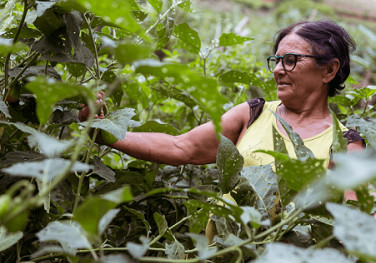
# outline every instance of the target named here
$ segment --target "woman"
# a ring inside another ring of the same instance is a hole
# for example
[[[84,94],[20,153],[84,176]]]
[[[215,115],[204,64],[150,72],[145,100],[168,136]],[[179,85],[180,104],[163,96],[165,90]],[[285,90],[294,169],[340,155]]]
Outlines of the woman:
[[[261,153],[253,153],[257,149],[271,150],[273,146],[272,126],[284,137],[289,154],[293,157],[292,144],[283,128],[270,111],[274,111],[290,124],[295,131],[301,136],[307,147],[311,149],[316,158],[325,159],[327,167],[330,160],[330,150],[332,142],[332,119],[328,106],[328,96],[333,96],[344,87],[343,85],[350,72],[350,60],[349,53],[355,46],[353,40],[343,28],[330,21],[323,21],[309,22],[303,21],[291,25],[279,33],[274,46],[274,55],[267,58],[269,70],[273,73],[277,85],[279,102],[265,102],[261,99],[254,99],[236,106],[222,116],[222,134],[228,138],[236,145],[245,160],[245,166],[252,165],[264,165],[272,162],[271,157]],[[219,142],[216,136],[213,124],[209,122],[199,126],[184,134],[176,136],[160,133],[138,133],[128,132],[124,139],[108,145],[134,157],[149,161],[173,165],[190,164],[205,164],[215,162]],[[353,130],[349,131],[343,126],[344,136],[349,140],[348,147],[349,151],[362,149],[362,138]],[[89,113],[88,108],[84,108],[79,115],[81,121],[86,120]],[[103,98],[104,94],[100,93],[97,98],[100,102]],[[95,117],[103,118],[103,110],[100,115]]]

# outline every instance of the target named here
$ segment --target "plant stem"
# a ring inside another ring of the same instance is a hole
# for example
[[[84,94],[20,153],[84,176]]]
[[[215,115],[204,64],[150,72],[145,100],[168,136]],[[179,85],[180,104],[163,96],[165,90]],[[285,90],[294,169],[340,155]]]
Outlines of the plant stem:
[[[73,208],[72,213],[77,209],[80,198],[81,190],[83,183],[84,180],[86,176],[86,171],[83,171],[80,176],[79,178],[79,182],[77,187],[77,191]],[[94,134],[89,146],[88,151],[87,149],[85,164],[88,164],[90,159],[90,154],[95,143],[95,138],[96,138],[98,133],[98,129],[94,129]]]
[[[17,43],[18,39],[22,29],[22,27],[25,21],[29,6],[28,8],[27,4],[27,0],[23,0],[24,6],[24,8],[21,20],[20,20],[16,33],[12,42],[13,45]],[[11,85],[8,85],[8,81],[9,67],[11,52],[9,52],[6,57],[5,61],[4,72],[4,88],[9,90],[5,93],[8,95],[10,90]],[[5,98],[7,97],[6,95]]]
[[[334,235],[331,235],[329,236],[324,239],[320,241],[316,244],[312,246],[313,249],[317,249],[321,248],[329,242],[334,238]]]
[[[97,79],[101,79],[99,65],[99,61],[97,48],[96,43],[95,41],[92,33],[91,22],[89,24],[89,20],[86,17],[85,15],[83,16],[87,25],[88,29],[89,36],[92,42],[93,47],[94,51],[95,58],[96,64],[96,69]]]

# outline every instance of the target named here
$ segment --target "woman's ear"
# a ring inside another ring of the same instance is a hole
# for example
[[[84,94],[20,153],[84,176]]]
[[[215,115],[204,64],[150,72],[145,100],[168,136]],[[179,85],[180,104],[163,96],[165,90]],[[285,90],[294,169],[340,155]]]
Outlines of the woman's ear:
[[[324,72],[323,82],[325,83],[329,83],[336,75],[338,71],[340,66],[340,62],[339,59],[335,58],[326,66],[325,74]]]

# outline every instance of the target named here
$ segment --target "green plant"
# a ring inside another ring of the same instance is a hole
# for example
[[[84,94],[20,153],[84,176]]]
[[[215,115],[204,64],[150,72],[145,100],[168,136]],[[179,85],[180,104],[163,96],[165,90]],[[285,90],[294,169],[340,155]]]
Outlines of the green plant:
[[[103,1],[39,1],[25,0],[2,2],[0,50],[1,61],[0,182],[0,260],[5,262],[40,261],[77,262],[198,262],[202,260],[220,262],[240,262],[253,259],[257,262],[272,261],[286,257],[299,261],[331,257],[352,261],[343,255],[352,255],[362,260],[375,261],[375,251],[367,249],[366,242],[375,242],[374,222],[367,214],[376,212],[370,195],[375,177],[375,124],[372,107],[359,107],[358,101],[362,100],[371,105],[375,90],[371,87],[349,91],[335,103],[343,105],[336,109],[350,125],[358,127],[370,146],[370,151],[359,155],[336,154],[337,170],[326,172],[293,131],[286,125],[286,130],[296,143],[297,160],[289,158],[282,147],[276,145],[276,152],[269,152],[277,160],[276,173],[270,166],[242,168],[242,158],[232,143],[222,136],[216,165],[175,167],[140,161],[94,142],[98,132],[122,139],[128,130],[165,132],[176,136],[210,119],[214,122],[218,133],[221,113],[232,103],[241,103],[253,94],[271,99],[276,99],[273,81],[260,62],[245,55],[253,37],[240,36],[229,31],[222,33],[209,44],[201,40],[200,35],[190,24],[191,0],[171,1],[149,0],[145,2],[114,0],[109,4]],[[360,199],[351,206],[362,208],[364,213],[328,201],[342,203],[336,197],[349,188],[355,188]],[[202,232],[211,214],[220,233],[211,246]],[[93,119],[97,110],[95,94],[105,90],[107,112],[104,120]],[[86,123],[79,123],[76,112],[86,103],[93,113]],[[234,194],[238,207],[221,196],[237,186]],[[335,152],[343,150],[343,143],[335,132]],[[275,241],[291,242],[297,245],[285,247]],[[353,229],[348,224],[356,219],[358,223]],[[306,227],[310,227],[313,237],[306,235]],[[283,206],[276,205],[280,195]],[[331,247],[324,250],[314,250],[325,246]],[[312,246],[306,250],[296,246]]]

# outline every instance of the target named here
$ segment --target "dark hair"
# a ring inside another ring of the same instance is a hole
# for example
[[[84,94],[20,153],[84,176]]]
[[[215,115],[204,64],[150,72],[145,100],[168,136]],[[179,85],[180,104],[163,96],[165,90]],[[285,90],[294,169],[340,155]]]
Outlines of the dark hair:
[[[340,67],[335,77],[329,84],[328,96],[334,96],[340,92],[337,91],[344,89],[344,83],[350,73],[350,51],[354,51],[356,48],[355,42],[349,34],[340,26],[334,22],[326,20],[327,21],[303,21],[295,23],[280,31],[278,35],[273,48],[274,54],[277,52],[278,46],[281,40],[290,33],[294,33],[305,39],[311,45],[313,54],[320,57],[320,59],[316,59],[317,65],[328,65],[334,57],[340,60]]]

